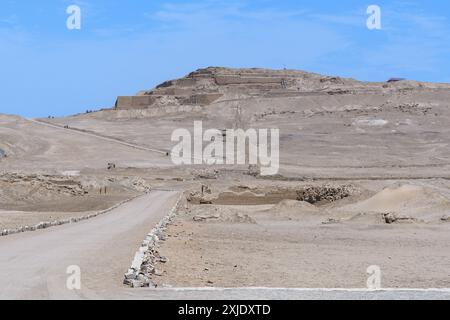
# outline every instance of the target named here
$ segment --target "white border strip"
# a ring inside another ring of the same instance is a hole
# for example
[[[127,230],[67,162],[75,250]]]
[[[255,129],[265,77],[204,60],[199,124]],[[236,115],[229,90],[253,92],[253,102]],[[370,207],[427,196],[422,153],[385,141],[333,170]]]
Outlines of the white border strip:
[[[237,288],[230,287],[226,288],[220,287],[182,287],[178,288],[174,287],[172,288],[166,287],[168,288],[160,288],[156,290],[167,290],[180,292],[195,291],[231,291],[235,290],[250,291],[259,291],[263,290],[274,291],[282,291],[305,292],[312,292],[316,291],[329,292],[365,292],[370,293],[393,292],[433,292],[450,293],[450,288],[440,289],[435,288],[425,289],[403,288],[385,288],[373,290],[365,288],[292,288],[258,287],[235,287]]]

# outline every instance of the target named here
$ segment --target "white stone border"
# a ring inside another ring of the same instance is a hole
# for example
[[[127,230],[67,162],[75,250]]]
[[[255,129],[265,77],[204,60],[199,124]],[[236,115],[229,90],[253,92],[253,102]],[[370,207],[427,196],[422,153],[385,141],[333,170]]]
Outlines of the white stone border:
[[[90,219],[107,213],[143,195],[139,195],[123,201],[105,210],[94,213],[89,215],[78,217],[73,217],[69,219],[60,220],[56,220],[52,222],[41,222],[34,226],[24,226],[14,229],[6,229],[0,232],[0,237],[5,236],[27,232],[31,232],[35,231],[63,225],[68,224],[76,223]]]
[[[184,193],[182,192],[177,201],[170,211],[168,215],[163,218],[151,231],[146,237],[138,251],[137,251],[130,267],[124,276],[124,284],[134,288],[148,287],[151,286],[151,282],[148,276],[142,269],[146,254],[155,249],[158,244],[160,240],[161,235],[165,228],[170,224],[177,213],[177,210],[180,204],[184,197]]]

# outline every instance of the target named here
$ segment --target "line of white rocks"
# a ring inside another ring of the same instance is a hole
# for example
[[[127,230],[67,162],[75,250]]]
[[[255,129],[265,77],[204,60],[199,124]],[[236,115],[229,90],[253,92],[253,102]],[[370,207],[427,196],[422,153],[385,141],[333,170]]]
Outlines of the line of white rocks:
[[[156,249],[163,236],[163,233],[176,215],[177,215],[178,209],[181,203],[184,198],[184,194],[182,193],[168,215],[163,218],[151,231],[146,237],[138,251],[137,251],[130,267],[124,276],[124,284],[134,288],[138,288],[154,286],[151,282],[150,275],[156,272],[154,265],[156,261],[166,262],[166,258],[160,257]]]
[[[27,232],[31,232],[35,231],[63,225],[68,224],[76,223],[90,219],[107,213],[141,196],[143,196],[139,195],[123,201],[107,209],[100,211],[88,215],[77,217],[73,217],[69,219],[60,220],[56,220],[52,222],[41,222],[33,226],[24,226],[14,229],[6,229],[0,232],[0,237],[5,236]]]

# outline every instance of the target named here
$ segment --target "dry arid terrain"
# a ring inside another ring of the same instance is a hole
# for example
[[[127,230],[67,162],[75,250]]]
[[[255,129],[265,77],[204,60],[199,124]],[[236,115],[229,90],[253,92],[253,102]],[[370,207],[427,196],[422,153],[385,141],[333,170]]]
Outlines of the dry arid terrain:
[[[157,287],[246,287],[365,288],[367,277],[366,268],[375,264],[382,269],[382,287],[399,288],[449,288],[450,281],[450,85],[407,81],[372,83],[289,70],[206,68],[194,72],[183,78],[166,82],[154,89],[140,92],[135,97],[119,97],[114,108],[61,118],[27,119],[10,115],[0,115],[0,229],[7,230],[86,215],[107,209],[123,201],[156,189],[181,191],[185,198],[176,215],[142,269]],[[276,176],[260,176],[253,166],[246,165],[209,165],[175,166],[171,160],[172,132],[180,127],[193,131],[194,121],[202,121],[204,128],[228,129],[275,128],[280,129],[280,170]]]

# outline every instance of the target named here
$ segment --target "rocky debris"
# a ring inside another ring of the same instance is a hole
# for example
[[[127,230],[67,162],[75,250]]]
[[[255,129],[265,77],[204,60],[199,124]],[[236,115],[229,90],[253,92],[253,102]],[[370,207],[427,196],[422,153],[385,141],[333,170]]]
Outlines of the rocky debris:
[[[147,235],[138,251],[136,253],[131,266],[124,275],[124,284],[134,288],[150,287],[155,285],[151,281],[152,276],[159,276],[163,273],[156,268],[157,263],[167,263],[168,259],[160,255],[158,249],[162,237],[163,239],[163,234],[167,227],[174,219],[183,197],[181,196],[175,205],[166,217],[162,219],[152,231]]]
[[[187,196],[187,201],[192,203],[205,204],[211,204],[214,197],[210,186],[203,184],[202,184],[200,188],[202,190],[198,191],[190,191]]]
[[[351,90],[336,88],[338,89],[334,89],[327,91],[328,96],[329,95],[345,95],[352,94],[355,92]]]
[[[285,111],[269,110],[271,111],[266,111],[258,114],[254,114],[254,118],[256,121],[259,120],[265,119],[272,116],[276,116],[291,115],[298,113],[298,111]]]
[[[220,222],[233,223],[237,223],[256,224],[256,221],[248,215],[246,214],[238,213],[228,214],[220,213],[216,213],[218,214],[202,215],[197,215],[192,218],[196,222]]]
[[[405,103],[398,105],[394,106],[394,109],[399,111],[403,113],[413,114],[420,115],[426,115],[428,114],[432,111],[433,107],[425,104],[413,103]]]
[[[145,193],[150,192],[152,188],[151,187],[148,182],[143,179],[138,177],[133,177],[135,178],[132,178],[129,184],[134,190]]]
[[[343,79],[339,77],[334,77],[326,76],[328,77],[321,78],[320,81],[322,83],[328,83],[339,84],[343,84],[345,83]]]
[[[82,196],[88,193],[88,190],[84,188],[82,184],[78,181],[73,180],[63,176],[30,175],[26,175],[14,173],[8,173],[0,176],[0,183],[13,184],[20,184],[24,185],[24,189],[29,190],[36,190],[41,189],[41,191],[49,192],[50,193],[60,195],[62,194],[72,196]]]
[[[340,219],[330,218],[329,217],[326,221],[322,222],[323,225],[338,224],[342,222]]]
[[[187,196],[187,201],[191,203],[198,204],[212,204],[212,201],[216,198],[211,194],[205,194],[204,192],[200,191],[191,191]]]
[[[232,207],[226,206],[204,205],[199,206],[193,206],[187,209],[188,214],[191,216],[193,221],[199,223],[213,223],[220,222],[234,224],[256,224],[257,222],[252,217],[238,209]]]
[[[337,115],[335,114],[351,113],[357,115],[367,115],[367,113],[380,113],[383,109],[384,105],[380,106],[373,106],[351,105],[344,105],[340,106],[332,106],[324,107],[322,106],[314,108],[310,108],[297,112],[304,116],[310,118],[314,116]]]
[[[159,237],[155,234],[163,231],[163,229],[158,230],[154,230],[153,234],[149,234],[143,244],[139,251],[136,255],[135,260],[130,268],[125,275],[124,282],[125,285],[128,285],[134,288],[154,286],[151,281],[151,277],[157,274],[156,263],[161,262],[161,258],[157,249],[158,245]]]
[[[246,173],[246,174],[250,176],[256,177],[260,176],[260,172],[261,172],[260,166],[256,165],[249,165],[248,169]]]
[[[220,214],[214,214],[212,215],[204,216],[200,216],[200,215],[192,217],[192,221],[193,220],[196,222],[203,222],[209,220],[219,220],[220,216]]]
[[[43,222],[39,223],[36,227],[37,230],[46,229],[50,227],[51,225],[52,227],[52,223],[46,222]]]
[[[206,185],[202,185],[201,187],[201,191],[202,195],[208,194],[212,194],[211,188],[210,187]]]
[[[112,163],[108,163],[107,168],[107,170],[111,170],[116,169],[116,164]]]
[[[387,213],[383,214],[383,216],[384,221],[388,224],[391,224],[401,222],[417,222],[417,219],[413,218],[409,216],[403,215],[399,215],[395,213]]]
[[[197,180],[201,179],[206,180],[217,180],[219,175],[219,171],[214,169],[205,169],[201,170],[196,170],[192,171],[192,176],[194,176]]]
[[[337,186],[331,185],[327,185],[323,186],[307,186],[297,191],[297,201],[304,201],[313,204],[320,202],[332,202],[346,198],[356,193],[356,188],[351,185],[341,185]]]

